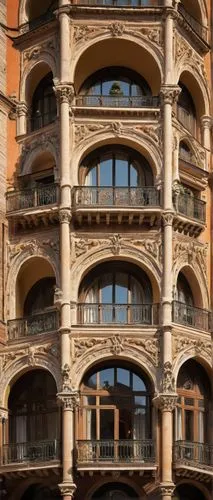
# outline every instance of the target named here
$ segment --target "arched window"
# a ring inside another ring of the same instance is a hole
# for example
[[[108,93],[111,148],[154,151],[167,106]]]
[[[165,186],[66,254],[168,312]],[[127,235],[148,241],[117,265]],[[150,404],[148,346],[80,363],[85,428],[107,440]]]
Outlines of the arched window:
[[[128,485],[120,483],[108,483],[110,484],[105,484],[102,486],[93,494],[92,499],[103,500],[123,500],[127,499],[132,498],[135,500],[139,497],[138,496],[132,488]]]
[[[148,84],[138,73],[123,67],[109,67],[98,71],[87,79],[80,90],[80,94],[85,96],[84,102],[88,105],[94,106],[100,104],[107,106],[123,106],[131,104],[138,107],[142,106],[145,101],[144,97],[151,96],[151,90]]]
[[[26,12],[28,17],[29,23],[29,28],[31,29],[35,29],[41,25],[55,18],[53,13],[55,9],[56,11],[58,4],[58,0],[45,0],[45,3],[41,0],[28,0],[28,3],[26,8]]]
[[[110,265],[101,265],[83,281],[80,293],[80,302],[84,302],[84,323],[91,323],[99,322],[104,323],[145,323],[149,324],[151,320],[151,314],[152,292],[150,281],[143,271],[131,267],[131,272],[129,272],[125,264],[120,263],[110,263]]]
[[[55,285],[56,281],[54,277],[49,277],[47,278],[43,278],[36,282],[30,290],[27,295],[24,305],[24,316],[30,316],[38,312],[42,312],[47,308],[53,306],[54,302],[54,297]]]
[[[51,489],[46,486],[39,485],[37,484],[32,484],[27,490],[23,496],[21,500],[54,500],[60,500],[61,496],[57,488],[56,489],[55,487],[53,492],[53,487],[51,485]]]
[[[94,453],[100,453],[107,460],[113,459],[117,454],[120,461],[129,459],[135,457],[140,461],[144,452],[142,441],[151,438],[151,389],[147,377],[134,369],[123,363],[108,363],[98,369],[96,368],[87,373],[84,378],[80,390],[81,398],[79,418],[79,424],[80,440],[88,440],[95,443]],[[143,460],[150,458],[144,456]]]
[[[184,141],[181,141],[179,147],[179,156],[180,160],[182,160],[189,163],[195,163],[195,159],[193,162],[193,156],[194,156],[191,149],[189,147]]]
[[[181,368],[178,377],[177,384],[178,400],[177,404],[176,429],[176,438],[179,442],[181,440],[188,442],[188,447],[185,452],[192,459],[196,459],[196,453],[199,453],[199,449],[200,449],[202,453],[202,448],[194,448],[190,443],[206,443],[208,438],[207,431],[208,412],[210,393],[210,386],[208,378],[203,368],[194,360],[189,360]]]
[[[36,89],[33,95],[32,104],[31,127],[32,130],[36,130],[41,128],[51,123],[55,120],[57,113],[56,102],[56,98],[53,89],[53,76],[51,71],[41,80]]]
[[[151,168],[145,158],[132,149],[125,147],[109,146],[95,151],[84,160],[80,168],[82,179],[89,186],[112,187],[110,186],[119,187],[153,186],[153,177]]]
[[[196,111],[192,96],[188,90],[185,85],[179,82],[179,85],[181,89],[181,91],[179,95],[178,102],[177,111],[178,119],[187,130],[194,136],[196,135]]]
[[[35,441],[48,440],[52,440],[54,447],[54,442],[58,437],[59,433],[58,420],[58,410],[56,402],[56,385],[52,375],[42,370],[34,370],[20,377],[11,390],[8,403],[9,413],[9,442],[19,444],[15,449],[17,456],[17,460],[23,461],[25,456],[27,460],[28,444]],[[37,448],[37,452],[41,454],[41,449]],[[35,457],[36,459],[36,448],[35,450]],[[33,449],[30,451],[33,453]]]

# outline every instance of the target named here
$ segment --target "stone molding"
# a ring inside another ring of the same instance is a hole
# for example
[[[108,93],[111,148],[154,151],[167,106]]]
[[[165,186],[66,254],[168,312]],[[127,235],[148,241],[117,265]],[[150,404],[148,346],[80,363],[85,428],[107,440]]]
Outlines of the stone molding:
[[[56,83],[54,87],[54,92],[55,90],[56,97],[60,105],[61,104],[66,103],[70,105],[72,104],[74,97],[75,93],[73,84],[65,83]]]
[[[175,488],[176,486],[172,483],[161,483],[159,487],[160,493],[162,497],[165,496],[172,496]]]
[[[68,410],[73,411],[80,405],[79,392],[76,390],[73,389],[66,392],[64,392],[64,391],[57,394],[57,398],[58,402],[63,408],[63,410]]]
[[[71,496],[69,497],[73,498],[76,488],[76,485],[72,482],[64,482],[58,485],[58,486],[62,496]]]
[[[175,409],[177,400],[177,394],[171,393],[160,393],[155,397],[153,399],[153,404],[162,412],[171,412]]]

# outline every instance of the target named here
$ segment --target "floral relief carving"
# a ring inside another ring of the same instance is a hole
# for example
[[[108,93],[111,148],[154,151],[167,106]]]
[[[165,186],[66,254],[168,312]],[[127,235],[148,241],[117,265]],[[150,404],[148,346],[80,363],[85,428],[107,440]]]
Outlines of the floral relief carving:
[[[54,39],[50,39],[42,43],[37,45],[23,52],[23,61],[26,62],[33,60],[35,60],[39,58],[42,52],[51,52],[55,53],[56,45],[55,46],[55,41]]]
[[[75,143],[78,144],[83,141],[90,136],[97,135],[103,133],[110,132],[116,136],[119,136],[123,134],[132,134],[133,130],[125,124],[120,122],[112,122],[108,123],[104,123],[88,124],[75,125]],[[146,136],[155,144],[162,145],[162,132],[161,127],[157,126],[139,125],[134,125],[134,133],[139,136]]]
[[[125,26],[124,24],[119,22],[116,22],[109,25],[109,30],[112,36],[114,37],[121,36],[123,35],[125,30]]]
[[[198,340],[189,338],[181,337],[175,337],[173,340],[173,359],[175,360],[178,356],[179,354],[192,348],[195,349],[196,354],[202,354],[206,355],[209,359],[211,359],[212,353],[212,347],[210,342],[199,339]]]
[[[33,239],[31,240],[27,240],[20,243],[14,244],[7,244],[8,261],[8,265],[10,264],[12,260],[24,251],[27,251],[29,255],[37,255],[42,254],[42,250],[46,249],[50,249],[57,254],[59,254],[59,240],[57,237],[56,239],[52,238],[53,239],[49,239],[41,240],[43,241]]]
[[[50,133],[52,134],[43,134],[36,139],[31,141],[30,143],[27,143],[23,145],[22,150],[20,161],[20,165],[24,164],[27,158],[32,152],[38,148],[39,148],[39,152],[42,150],[49,150],[49,146],[52,145],[56,153],[56,156],[59,157],[59,139],[58,134]]]
[[[188,262],[190,264],[197,263],[203,272],[206,277],[207,274],[207,256],[208,244],[203,245],[203,244],[196,243],[193,241],[186,241],[184,240],[180,241],[174,241],[173,255],[175,264],[178,261],[184,262]]]
[[[39,355],[52,355],[55,359],[59,359],[59,347],[58,343],[52,344],[54,343],[50,343],[38,346],[29,346],[29,345],[22,349],[18,349],[13,351],[7,352],[2,354],[2,361],[1,366],[2,370],[6,369],[14,362],[24,357],[27,358],[27,363],[31,366],[35,366]]]
[[[177,35],[177,32],[175,38],[176,42],[176,62],[180,63],[181,61],[182,66],[186,61],[188,65],[190,65],[192,69],[199,73],[203,77],[206,82],[207,80],[207,74],[205,68],[205,66],[203,60],[193,49],[183,38]]]
[[[175,391],[175,380],[173,375],[173,371],[171,362],[167,361],[169,362],[165,362],[163,366],[162,381],[162,392],[165,393],[171,393]]]
[[[134,348],[140,352],[148,355],[151,359],[154,366],[158,366],[159,356],[159,343],[157,339],[139,339],[128,337],[124,337],[120,335],[115,335],[109,338],[97,338],[85,339],[86,338],[79,339],[74,339],[74,351],[73,362],[77,362],[75,361],[82,356],[87,352],[95,348],[95,351],[103,347],[110,351],[112,354],[117,355],[121,354],[126,348],[130,347]]]

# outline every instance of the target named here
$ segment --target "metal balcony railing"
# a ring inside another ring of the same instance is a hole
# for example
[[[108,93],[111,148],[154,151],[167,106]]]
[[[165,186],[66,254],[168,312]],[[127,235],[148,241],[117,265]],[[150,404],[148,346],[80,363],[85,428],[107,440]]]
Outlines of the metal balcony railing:
[[[104,462],[117,463],[141,463],[139,464],[148,463],[153,464],[155,461],[155,449],[153,440],[147,440],[79,440],[77,443],[77,461],[78,465]]]
[[[115,108],[119,107],[134,108],[155,108],[159,107],[160,103],[158,96],[136,96],[132,97],[128,96],[121,96],[113,95],[115,96],[93,95],[80,95],[76,97],[76,106],[83,107],[111,107]]]
[[[206,42],[208,41],[208,28],[203,26],[192,16],[185,10],[183,5],[180,3],[179,2],[178,9],[178,10],[181,14],[185,20],[189,25],[195,32],[198,35]]]
[[[174,446],[174,462],[184,464],[190,464],[191,466],[195,465],[199,467],[199,465],[203,467],[204,466],[209,466],[213,467],[213,445],[206,444],[197,442],[181,441],[177,441]]]
[[[160,191],[153,187],[110,187],[82,186],[76,186],[73,190],[73,204],[75,208],[80,207],[96,206],[105,207],[154,207],[160,207]]]
[[[13,212],[18,210],[22,210],[55,204],[58,202],[58,188],[57,184],[47,184],[45,185],[39,185],[34,188],[21,190],[22,191],[14,191],[8,192],[6,196],[7,202],[7,212]]]
[[[89,303],[84,303],[82,304],[78,304],[78,322],[81,324],[124,324],[137,325],[135,324],[144,325],[155,325],[159,324],[159,304],[111,304]]]
[[[2,465],[6,465],[20,463],[48,462],[60,459],[60,445],[59,441],[55,440],[44,440],[40,441],[26,442],[19,443],[7,444],[3,445],[2,450]]]
[[[163,6],[163,0],[72,0],[72,4],[83,5],[94,6],[125,7],[145,7],[143,8],[152,7],[159,7]]]
[[[46,113],[43,113],[39,111],[32,115],[30,121],[30,129],[31,131],[35,131],[40,129],[54,122],[57,116],[57,112],[56,108],[51,110]]]
[[[177,212],[186,216],[187,217],[194,219],[203,223],[205,223],[206,217],[206,202],[187,193],[181,193],[177,195],[175,205],[176,203],[176,208]]]
[[[186,304],[182,302],[177,301],[173,301],[172,313],[173,317],[173,322],[186,326],[189,326],[201,330],[205,331],[209,331],[211,327],[211,316],[209,310],[203,309]]]
[[[10,320],[7,322],[8,330],[8,340],[15,340],[19,339],[23,337],[51,332],[53,332],[57,330],[59,326],[59,316],[57,310],[53,310],[40,313],[24,318]]]

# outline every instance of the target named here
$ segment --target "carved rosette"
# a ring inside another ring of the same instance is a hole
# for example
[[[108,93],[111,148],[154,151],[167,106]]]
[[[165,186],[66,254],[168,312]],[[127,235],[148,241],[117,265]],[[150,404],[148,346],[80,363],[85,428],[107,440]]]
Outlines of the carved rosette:
[[[166,393],[168,394],[162,393],[160,393],[153,399],[153,403],[160,411],[165,412],[171,412],[175,409],[177,400],[177,394],[171,393],[172,394]]]
[[[65,223],[69,224],[71,221],[71,211],[68,209],[62,208],[61,210],[60,208],[59,215],[59,219],[60,223]]]
[[[60,490],[62,496],[67,496],[67,495],[73,498],[76,489],[76,485],[72,482],[65,482],[58,485],[58,486]]]
[[[66,392],[64,391],[62,392],[57,394],[57,399],[59,403],[63,408],[63,410],[69,410],[74,411],[79,405],[79,393],[77,390],[69,389],[70,390]]]
[[[169,104],[172,106],[176,101],[179,95],[181,90],[179,86],[167,85],[161,87],[160,95],[162,104]]]
[[[66,83],[62,83],[60,84],[56,84],[54,88],[54,89],[56,96],[57,99],[60,104],[66,103],[70,105],[72,104],[74,96],[74,86],[71,84]]]

